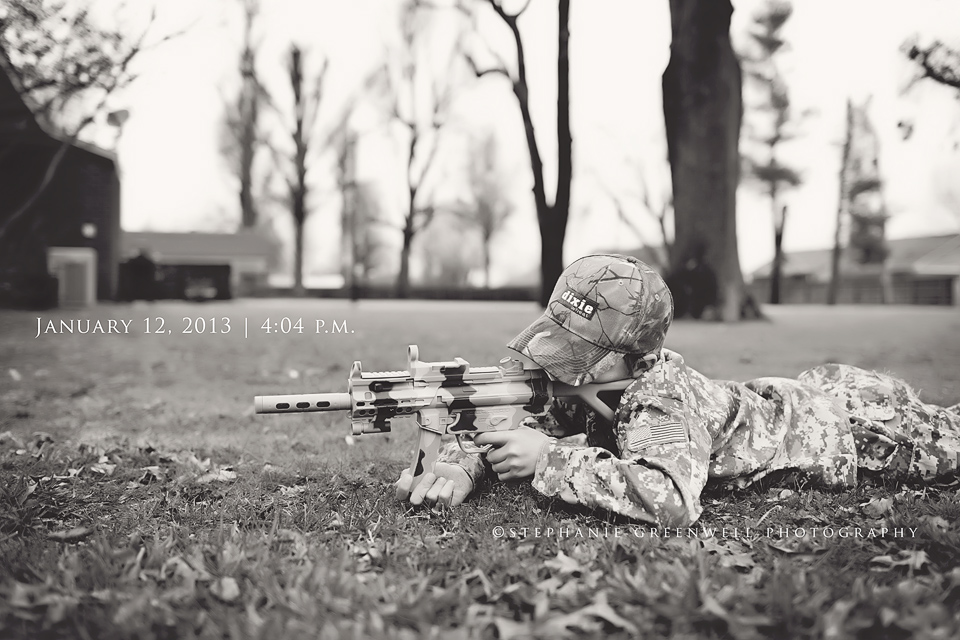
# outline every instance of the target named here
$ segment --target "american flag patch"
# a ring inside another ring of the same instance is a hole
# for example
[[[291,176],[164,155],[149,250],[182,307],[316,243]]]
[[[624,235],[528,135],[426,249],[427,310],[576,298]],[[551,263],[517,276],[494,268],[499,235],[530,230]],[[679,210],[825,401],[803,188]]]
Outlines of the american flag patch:
[[[628,446],[630,450],[635,452],[651,446],[683,442],[687,441],[687,434],[682,424],[675,420],[667,419],[662,421],[650,422],[645,422],[630,429],[628,436]]]

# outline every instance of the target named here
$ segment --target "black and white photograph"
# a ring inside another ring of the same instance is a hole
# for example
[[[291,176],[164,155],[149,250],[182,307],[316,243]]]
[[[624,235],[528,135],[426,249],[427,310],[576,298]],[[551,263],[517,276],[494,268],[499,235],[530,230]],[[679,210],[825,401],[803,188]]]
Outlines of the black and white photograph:
[[[597,638],[900,640],[960,638],[960,2],[951,0],[105,0],[0,0],[0,637],[15,639],[388,639],[519,640]]]

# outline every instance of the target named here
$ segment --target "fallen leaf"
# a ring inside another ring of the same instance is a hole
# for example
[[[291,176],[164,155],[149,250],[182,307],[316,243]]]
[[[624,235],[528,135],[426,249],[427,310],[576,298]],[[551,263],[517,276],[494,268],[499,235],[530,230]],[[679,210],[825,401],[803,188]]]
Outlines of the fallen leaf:
[[[144,471],[143,475],[139,478],[138,483],[144,485],[149,484],[155,481],[161,481],[165,478],[163,472],[159,466],[147,466],[140,469]]]
[[[230,603],[236,600],[240,595],[240,589],[235,579],[231,577],[222,577],[211,585],[210,589],[214,596],[226,603]]]
[[[211,462],[209,457],[202,460],[198,459],[194,453],[190,453],[185,462],[195,467],[200,471],[205,471],[209,470],[211,466]]]
[[[945,519],[939,516],[927,515],[920,518],[919,519],[929,525],[936,530],[944,531],[950,528],[950,523]]]
[[[254,602],[248,602],[246,605],[245,610],[247,617],[249,630],[255,631],[260,629],[266,621],[257,611]]]
[[[555,593],[564,583],[561,579],[555,576],[551,576],[551,577],[541,581],[535,585],[538,590],[551,594]]]
[[[39,448],[48,443],[54,443],[54,439],[48,432],[38,431],[33,433],[33,444],[35,448]]]
[[[891,512],[894,503],[893,498],[874,498],[867,502],[860,504],[860,506],[864,513],[872,517],[880,517]]]
[[[498,637],[502,640],[516,640],[520,639],[533,638],[532,624],[529,622],[519,622],[501,617],[494,617],[493,622],[497,631]]]
[[[755,561],[751,553],[734,553],[728,555],[722,556],[720,560],[720,565],[723,567],[732,567],[745,569],[749,570],[755,566]]]
[[[567,555],[561,550],[557,554],[555,558],[545,561],[543,565],[562,574],[575,573],[583,570],[579,562]]]
[[[899,616],[898,612],[888,607],[882,607],[880,610],[879,615],[881,622],[883,626],[888,627],[895,621],[897,620]]]
[[[920,570],[924,565],[929,563],[929,559],[925,551],[921,550],[900,550],[895,557],[888,555],[879,556],[872,558],[870,562],[879,566],[872,568],[877,571],[887,571],[897,566],[905,566],[912,570]]]
[[[789,538],[778,544],[771,542],[767,542],[768,546],[788,554],[810,554],[824,552],[827,548],[815,542],[810,538],[802,537],[804,538]]]
[[[31,479],[28,479],[25,484],[23,489],[17,497],[17,501],[19,505],[23,505],[30,496],[36,491],[38,484]]]
[[[599,627],[594,619],[598,618],[613,626],[634,634],[638,633],[635,625],[621,616],[608,604],[606,591],[601,591],[596,594],[596,601],[576,611],[546,620],[542,625],[538,625],[538,632],[548,632],[544,635],[552,636],[557,635],[564,635],[565,630],[570,627],[578,628],[584,630],[595,630]]]
[[[117,465],[104,462],[99,462],[91,466],[90,470],[96,473],[99,473],[109,477],[113,475]]]
[[[15,369],[12,368],[7,370],[10,376],[13,380],[17,382],[21,381],[22,377],[20,373]]]
[[[46,535],[48,539],[60,542],[76,542],[86,537],[92,533],[94,529],[87,527],[76,527],[71,529],[51,532]]]
[[[0,433],[0,444],[4,444],[8,442],[12,443],[16,448],[25,448],[23,442],[15,436],[10,430]]]
[[[197,483],[204,484],[212,482],[229,482],[237,479],[237,475],[235,471],[228,469],[217,469],[205,474],[197,479]]]
[[[7,597],[8,602],[11,606],[19,608],[29,608],[33,607],[38,595],[38,586],[15,582],[12,591]]]

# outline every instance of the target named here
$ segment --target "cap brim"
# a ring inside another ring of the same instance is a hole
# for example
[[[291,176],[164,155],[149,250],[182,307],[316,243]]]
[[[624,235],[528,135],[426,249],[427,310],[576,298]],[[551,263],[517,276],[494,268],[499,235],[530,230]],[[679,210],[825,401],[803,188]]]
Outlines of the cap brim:
[[[594,371],[604,358],[611,354],[611,350],[592,344],[568,330],[546,315],[543,315],[507,344],[508,347],[531,359],[557,380],[575,386],[588,382],[601,372]]]

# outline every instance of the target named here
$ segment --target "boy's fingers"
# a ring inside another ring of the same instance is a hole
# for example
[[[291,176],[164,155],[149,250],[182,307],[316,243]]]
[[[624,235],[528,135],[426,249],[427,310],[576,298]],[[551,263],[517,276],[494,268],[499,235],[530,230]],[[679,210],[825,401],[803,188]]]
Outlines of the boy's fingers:
[[[407,499],[410,494],[410,488],[412,484],[413,477],[409,470],[410,469],[404,469],[396,483],[396,498],[401,501]]]
[[[455,483],[453,482],[446,482],[438,496],[438,504],[441,504],[447,507],[453,506],[452,502]]]
[[[421,504],[427,491],[432,487],[437,478],[435,474],[431,472],[428,472],[422,477],[420,482],[414,489],[410,498],[410,502],[415,505]]]
[[[445,478],[441,477],[437,477],[436,480],[426,493],[425,496],[425,502],[429,504],[435,504],[437,501],[442,489],[448,484],[449,484]]]
[[[495,463],[491,464],[491,468],[494,472],[498,473],[502,473],[508,471],[510,467],[506,460],[502,460]]]
[[[489,444],[498,447],[503,445],[510,441],[513,436],[510,431],[492,431],[478,434],[474,439],[474,443],[478,445],[485,445]]]

